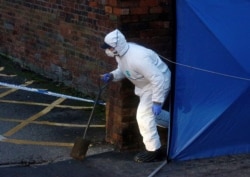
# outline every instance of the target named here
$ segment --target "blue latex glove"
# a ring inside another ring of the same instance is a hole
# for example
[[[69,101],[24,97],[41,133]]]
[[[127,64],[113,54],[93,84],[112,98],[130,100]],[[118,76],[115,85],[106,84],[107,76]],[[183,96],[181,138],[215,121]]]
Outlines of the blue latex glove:
[[[161,104],[157,103],[153,103],[152,110],[155,116],[159,115],[161,113],[162,109],[162,108]]]
[[[103,74],[101,77],[101,80],[106,83],[107,83],[113,80],[113,75],[110,73],[105,73],[107,74]]]

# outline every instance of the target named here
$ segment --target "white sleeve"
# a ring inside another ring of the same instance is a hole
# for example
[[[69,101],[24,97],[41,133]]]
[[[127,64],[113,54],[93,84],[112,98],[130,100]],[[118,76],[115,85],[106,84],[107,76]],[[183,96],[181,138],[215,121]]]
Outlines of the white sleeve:
[[[117,69],[116,69],[110,72],[112,73],[114,77],[113,81],[119,81],[125,78],[125,76],[121,70],[120,70],[118,66]]]

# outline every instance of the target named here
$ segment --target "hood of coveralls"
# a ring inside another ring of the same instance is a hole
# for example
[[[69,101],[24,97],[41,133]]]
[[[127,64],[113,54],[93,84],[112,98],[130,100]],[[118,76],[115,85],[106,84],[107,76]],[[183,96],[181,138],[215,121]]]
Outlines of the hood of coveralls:
[[[129,47],[129,46],[124,35],[117,29],[107,34],[104,39],[104,42],[115,49],[117,52],[119,56],[123,56],[127,51]]]

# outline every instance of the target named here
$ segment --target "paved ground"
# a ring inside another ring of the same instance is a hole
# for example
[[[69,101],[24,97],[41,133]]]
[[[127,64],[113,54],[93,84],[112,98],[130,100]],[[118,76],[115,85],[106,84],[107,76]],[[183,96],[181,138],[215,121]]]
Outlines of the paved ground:
[[[97,176],[114,177],[143,177],[147,176],[168,177],[244,177],[250,176],[250,154],[246,155],[229,156],[207,159],[197,160],[182,162],[171,162],[167,164],[163,162],[140,164],[133,162],[133,157],[136,152],[116,152],[112,145],[105,143],[105,120],[102,106],[98,107],[99,111],[94,117],[94,120],[88,134],[93,141],[92,146],[88,149],[87,156],[83,161],[79,161],[72,159],[69,155],[73,145],[75,137],[82,135],[87,120],[89,116],[92,104],[83,102],[34,93],[0,86],[0,176],[3,177],[73,177],[93,177]],[[35,77],[32,79],[21,74],[16,75],[16,71],[21,68],[15,67],[10,70],[7,69],[5,60],[0,59],[0,82],[20,85],[23,84],[28,87],[41,88],[51,88],[57,84]],[[64,87],[59,86],[59,91]]]
[[[93,103],[89,103],[31,92],[20,89],[12,88],[12,86],[21,85],[30,88],[45,89],[50,88],[52,92],[57,91],[61,93],[65,88],[58,84],[36,76],[26,71],[22,71],[19,67],[9,62],[2,58],[0,61],[0,82],[9,84],[10,87],[0,86],[0,177],[21,176],[63,176],[73,177],[82,176],[101,176],[98,174],[106,174],[118,176],[122,176],[126,175],[131,176],[130,172],[137,176],[146,176],[157,167],[158,163],[153,164],[137,164],[132,161],[135,152],[131,152],[123,153],[115,151],[113,146],[105,142],[105,110],[103,105],[98,105],[97,110],[94,114],[94,119],[88,132],[88,138],[92,140],[91,146],[88,150],[86,159],[81,162],[75,160],[70,157],[70,153],[76,137],[82,136],[83,132],[92,109]],[[143,171],[137,171],[135,170],[143,167]]]

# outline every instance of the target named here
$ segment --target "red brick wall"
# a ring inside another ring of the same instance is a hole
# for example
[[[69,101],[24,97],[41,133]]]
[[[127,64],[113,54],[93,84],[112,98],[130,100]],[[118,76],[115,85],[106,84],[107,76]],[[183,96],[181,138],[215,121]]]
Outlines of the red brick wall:
[[[118,26],[130,41],[137,42],[151,48],[155,50],[161,54],[166,57],[172,57],[173,55],[173,19],[173,4],[174,0],[109,0],[107,5],[105,7],[105,12],[118,19]]]
[[[23,67],[41,74],[56,81],[62,82],[79,90],[87,94],[93,94],[97,89],[96,85],[100,74],[114,69],[116,65],[115,61],[105,56],[104,52],[99,47],[103,40],[104,35],[115,28],[119,28],[125,35],[129,41],[137,42],[155,50],[164,56],[172,58],[173,54],[173,40],[172,0],[67,0],[25,0],[21,1],[11,0],[0,0],[0,54],[9,56],[17,62]],[[107,141],[115,143],[121,149],[135,148],[139,146],[138,139],[140,137],[135,120],[135,113],[138,100],[133,93],[133,86],[127,80],[116,84],[112,83],[109,87],[106,97],[107,103],[106,111],[107,123]]]
[[[116,26],[116,21],[110,21],[104,10],[104,5],[96,3],[100,1],[59,0],[48,0],[44,1],[34,0],[12,1],[2,0],[0,7],[1,38],[0,51],[20,60],[22,66],[53,79],[57,81],[61,81],[73,86],[85,92],[89,92],[96,84],[94,81],[98,78],[98,71],[102,72],[108,65],[107,59],[99,47],[103,40],[105,33]],[[98,67],[100,65],[103,67]]]

